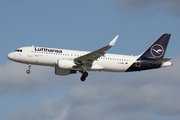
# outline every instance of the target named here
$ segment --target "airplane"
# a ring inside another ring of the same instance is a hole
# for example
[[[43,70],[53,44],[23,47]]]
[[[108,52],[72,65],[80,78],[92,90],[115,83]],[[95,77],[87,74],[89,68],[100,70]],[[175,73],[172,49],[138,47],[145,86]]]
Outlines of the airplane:
[[[141,54],[136,56],[123,55],[117,54],[109,54],[105,52],[112,47],[115,43],[117,39],[119,36],[118,35],[106,46],[92,52],[81,51],[73,50],[61,49],[42,47],[31,46],[29,47],[22,47],[8,54],[8,58],[13,61],[26,64],[30,67],[28,69],[25,73],[30,74],[31,65],[51,66],[55,67],[55,74],[63,76],[77,73],[78,70],[82,75],[80,79],[81,81],[85,81],[87,76],[88,76],[88,72],[86,71],[96,71],[119,72],[126,72],[139,71],[160,68],[170,66],[172,66],[172,64],[169,60],[172,58],[163,58],[170,38],[171,34],[164,33],[145,51]]]

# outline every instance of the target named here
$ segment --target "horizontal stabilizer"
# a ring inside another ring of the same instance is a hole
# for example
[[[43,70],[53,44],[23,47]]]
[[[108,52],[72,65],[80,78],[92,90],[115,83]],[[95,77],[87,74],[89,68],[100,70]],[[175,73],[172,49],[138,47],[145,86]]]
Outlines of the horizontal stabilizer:
[[[170,58],[163,58],[165,59],[158,60],[151,63],[152,64],[161,64],[170,60],[172,59]]]

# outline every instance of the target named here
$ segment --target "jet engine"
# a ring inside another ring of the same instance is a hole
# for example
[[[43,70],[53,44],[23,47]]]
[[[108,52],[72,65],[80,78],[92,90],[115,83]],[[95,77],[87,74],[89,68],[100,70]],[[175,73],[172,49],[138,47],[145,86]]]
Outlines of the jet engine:
[[[75,66],[75,64],[73,60],[63,59],[58,59],[57,62],[58,68],[66,69],[70,69],[74,67],[72,66]]]

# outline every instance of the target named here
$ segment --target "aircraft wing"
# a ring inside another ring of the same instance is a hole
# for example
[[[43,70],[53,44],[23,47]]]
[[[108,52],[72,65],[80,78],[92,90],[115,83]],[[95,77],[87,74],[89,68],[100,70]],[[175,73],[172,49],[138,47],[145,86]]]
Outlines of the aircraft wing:
[[[96,60],[102,56],[107,52],[104,51],[106,51],[112,47],[115,43],[117,39],[119,36],[117,35],[108,45],[95,51],[89,53],[82,56],[78,57],[74,59],[75,63],[79,65],[88,64],[90,63],[91,64]]]

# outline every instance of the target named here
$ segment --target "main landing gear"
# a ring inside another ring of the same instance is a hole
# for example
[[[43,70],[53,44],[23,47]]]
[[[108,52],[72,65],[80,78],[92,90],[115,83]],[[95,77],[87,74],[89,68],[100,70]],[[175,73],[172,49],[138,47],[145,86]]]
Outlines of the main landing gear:
[[[88,76],[88,72],[84,71],[85,72],[81,71],[80,71],[82,74],[81,79],[80,77],[81,81],[85,81],[87,76]]]
[[[29,68],[26,72],[28,74],[30,74],[31,65],[27,65],[30,67]]]

